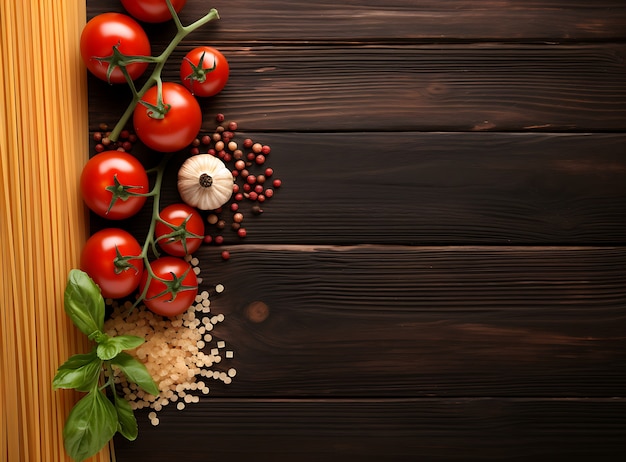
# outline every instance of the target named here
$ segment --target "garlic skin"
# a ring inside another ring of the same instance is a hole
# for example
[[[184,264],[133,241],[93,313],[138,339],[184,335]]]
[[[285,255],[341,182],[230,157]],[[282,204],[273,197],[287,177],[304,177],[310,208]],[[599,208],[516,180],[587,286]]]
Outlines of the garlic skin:
[[[232,197],[234,180],[232,173],[220,159],[210,154],[198,154],[188,158],[179,169],[177,187],[182,200],[190,206],[203,210],[214,210],[225,204]]]

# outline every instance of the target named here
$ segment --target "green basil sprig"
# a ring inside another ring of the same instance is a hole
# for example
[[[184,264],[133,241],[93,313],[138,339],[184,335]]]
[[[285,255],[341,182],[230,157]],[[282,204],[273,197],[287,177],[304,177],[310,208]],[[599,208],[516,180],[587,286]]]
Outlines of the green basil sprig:
[[[67,314],[79,330],[96,343],[88,354],[75,354],[59,367],[52,383],[53,388],[74,389],[87,393],[72,409],[63,428],[64,445],[68,454],[77,461],[82,461],[94,455],[101,450],[117,431],[130,441],[136,439],[138,432],[137,422],[130,404],[116,392],[112,367],[117,367],[124,373],[128,381],[135,383],[145,391],[155,396],[159,394],[159,389],[147,370],[144,364],[123,350],[133,349],[145,342],[141,337],[126,335],[111,337],[104,333],[105,304],[99,288],[87,274],[81,270],[73,269],[69,274],[64,296],[64,307]],[[101,387],[99,383],[101,375],[107,379]],[[105,394],[108,386],[110,398]]]

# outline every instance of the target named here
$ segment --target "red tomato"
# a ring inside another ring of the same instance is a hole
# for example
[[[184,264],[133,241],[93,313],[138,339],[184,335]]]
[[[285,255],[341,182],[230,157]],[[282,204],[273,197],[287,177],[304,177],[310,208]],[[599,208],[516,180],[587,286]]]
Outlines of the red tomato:
[[[82,59],[90,72],[100,79],[107,81],[107,72],[110,64],[97,59],[111,56],[113,52],[113,47],[117,45],[120,53],[129,56],[149,56],[151,52],[150,42],[145,32],[139,24],[129,16],[118,13],[103,13],[92,18],[83,29],[80,40],[80,50]],[[125,67],[133,81],[143,74],[149,63],[133,63]],[[108,81],[112,83],[125,83],[126,79],[119,67],[114,67]]]
[[[129,258],[141,255],[142,249],[138,242],[131,234],[124,230],[116,228],[106,228],[95,233],[88,239],[82,250],[80,262],[80,268],[88,274],[100,288],[104,298],[122,298],[127,296],[137,289],[143,274],[144,267],[143,258]]]
[[[167,224],[160,221],[156,221],[155,233],[158,244],[166,253],[176,256],[183,256],[194,253],[200,246],[203,241],[204,235],[204,222],[202,217],[196,209],[185,204],[177,203],[165,207],[159,214],[161,220],[164,220]]]
[[[171,82],[164,82],[162,86],[162,95],[163,105],[168,108],[162,118],[153,110],[140,103],[135,107],[133,118],[135,133],[144,144],[155,151],[164,152],[175,152],[188,146],[199,133],[202,123],[202,114],[200,106],[196,99],[181,85]],[[142,100],[152,105],[157,105],[157,86],[155,85],[144,94]]]
[[[142,208],[147,198],[143,196],[133,196],[132,194],[145,194],[149,192],[149,182],[147,174],[141,163],[134,157],[128,153],[117,151],[105,151],[94,156],[86,164],[81,174],[80,183],[81,194],[87,206],[94,212],[102,217],[114,220],[124,219],[134,215]]]
[[[122,4],[129,14],[141,21],[152,23],[160,23],[173,19],[168,8],[165,0],[121,0]],[[177,13],[181,11],[187,0],[171,0],[171,3]]]
[[[229,77],[229,65],[223,54],[218,50],[214,48],[206,46],[202,46],[193,49],[186,55],[181,64],[180,69],[180,77],[183,84],[193,94],[200,97],[207,97],[217,95],[225,86]]]
[[[149,264],[156,277],[166,280],[166,282],[151,277],[148,285],[148,271],[144,272],[139,291],[143,294],[147,283],[148,287],[145,296],[144,303],[148,309],[157,314],[170,317],[184,313],[194,302],[198,291],[197,278],[190,264],[180,258],[165,256],[157,259]]]

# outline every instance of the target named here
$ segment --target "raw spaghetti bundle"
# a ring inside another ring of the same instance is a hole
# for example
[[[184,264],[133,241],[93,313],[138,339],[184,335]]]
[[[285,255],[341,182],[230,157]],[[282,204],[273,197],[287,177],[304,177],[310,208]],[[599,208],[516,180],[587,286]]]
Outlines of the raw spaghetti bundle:
[[[88,129],[86,76],[78,50],[80,32],[85,23],[86,7],[84,0],[10,0],[0,2],[0,229],[2,269],[0,280],[0,460],[4,462],[69,460],[63,447],[62,430],[67,414],[79,397],[71,391],[53,391],[50,384],[58,366],[72,354],[87,351],[86,341],[71,324],[63,309],[63,294],[69,269],[77,266],[79,253],[87,234],[86,216],[77,188],[80,172],[88,156]],[[106,448],[91,460],[98,461],[111,460]]]

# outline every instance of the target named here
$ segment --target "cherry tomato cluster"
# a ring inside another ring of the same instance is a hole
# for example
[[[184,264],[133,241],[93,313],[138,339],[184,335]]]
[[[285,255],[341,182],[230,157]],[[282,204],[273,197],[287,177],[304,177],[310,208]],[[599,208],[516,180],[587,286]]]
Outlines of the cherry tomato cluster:
[[[181,82],[162,82],[161,71],[174,46],[194,28],[218,17],[215,9],[189,27],[183,27],[176,13],[184,7],[186,0],[121,0],[129,15],[108,12],[95,16],[86,24],[81,35],[80,52],[87,69],[96,77],[112,84],[127,83],[133,94],[133,101],[114,129],[98,141],[95,154],[86,164],[81,175],[80,190],[85,203],[95,214],[117,223],[138,213],[150,196],[153,200],[153,214],[149,233],[143,246],[125,229],[113,225],[95,233],[88,239],[82,252],[80,266],[99,286],[105,298],[125,298],[139,290],[138,302],[142,301],[151,311],[164,316],[174,316],[187,310],[194,300],[198,290],[197,277],[190,264],[183,258],[196,250],[204,239],[204,219],[197,210],[183,203],[172,204],[159,211],[160,186],[167,157],[156,170],[157,178],[151,190],[146,169],[138,159],[128,152],[131,146],[120,146],[119,135],[131,115],[135,136],[150,149],[159,153],[172,153],[188,147],[196,137],[202,125],[202,113],[196,97],[214,96],[222,90],[228,81],[229,69],[227,60],[218,50],[208,47],[199,47],[191,51],[179,65]],[[178,32],[167,49],[160,55],[153,58],[147,35],[138,21],[155,23],[175,20]],[[153,63],[154,69],[141,89],[137,89],[134,83]],[[147,259],[150,248],[155,258]]]
[[[168,47],[160,56],[151,56],[151,48],[148,36],[138,21],[153,23],[175,19],[179,31],[171,43],[177,45],[192,29],[183,27],[176,13],[182,9],[186,0],[123,0],[122,4],[131,16],[114,12],[100,14],[89,20],[81,33],[80,52],[87,69],[96,77],[112,84],[128,83],[133,93],[133,102],[124,117],[132,117],[134,132],[145,145],[156,151],[166,153],[180,151],[190,144],[199,131],[202,124],[202,112],[196,97],[207,97],[214,96],[221,92],[227,84],[230,70],[228,61],[220,51],[212,47],[202,46],[192,49],[179,64],[180,82],[162,82],[161,71],[174,47]],[[143,75],[152,63],[155,68],[141,89],[137,89],[134,82]],[[210,20],[217,17],[217,12],[212,10],[213,15],[209,14],[202,19]],[[114,128],[113,138],[119,136]],[[204,21],[200,20],[193,24],[199,25]]]

